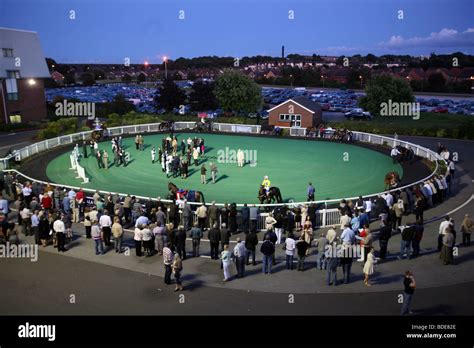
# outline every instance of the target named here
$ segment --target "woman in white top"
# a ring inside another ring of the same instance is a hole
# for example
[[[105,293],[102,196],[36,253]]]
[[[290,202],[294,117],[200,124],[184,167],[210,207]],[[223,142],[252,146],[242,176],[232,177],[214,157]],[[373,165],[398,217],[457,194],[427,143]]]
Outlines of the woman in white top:
[[[229,268],[230,266],[230,260],[229,245],[227,244],[225,244],[221,253],[221,259],[223,267],[224,277],[223,281],[225,282],[229,280],[230,278]]]
[[[294,236],[291,232],[286,239],[285,242],[285,248],[284,246],[286,257],[286,263],[287,269],[293,270],[293,261],[295,250],[295,243]]]
[[[374,265],[376,261],[375,259],[374,248],[371,248],[369,253],[368,253],[366,262],[365,263],[363,268],[363,272],[365,276],[364,282],[366,286],[372,286],[369,282],[369,276],[373,274],[374,272]]]
[[[134,237],[136,253],[136,256],[141,257],[142,255],[142,243],[143,235],[142,233],[143,227],[140,225],[136,227],[134,231]]]

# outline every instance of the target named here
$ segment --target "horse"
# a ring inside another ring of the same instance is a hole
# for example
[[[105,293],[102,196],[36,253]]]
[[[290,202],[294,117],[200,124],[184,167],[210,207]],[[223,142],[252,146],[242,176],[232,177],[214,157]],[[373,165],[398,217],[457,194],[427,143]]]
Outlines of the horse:
[[[190,202],[194,202],[205,203],[205,201],[204,194],[200,191],[186,190],[185,193],[184,197]],[[177,194],[180,190],[179,189],[174,183],[170,182],[168,184],[169,195],[169,199],[175,199],[177,198]]]
[[[260,202],[261,205],[265,200],[267,204],[274,203],[276,199],[277,204],[278,203],[283,203],[283,202],[280,189],[277,187],[270,187],[268,194],[267,193],[263,185],[261,185],[258,194],[258,198]]]
[[[386,174],[384,179],[385,189],[386,190],[397,187],[399,182],[400,182],[400,177],[398,173],[398,172],[393,171]]]

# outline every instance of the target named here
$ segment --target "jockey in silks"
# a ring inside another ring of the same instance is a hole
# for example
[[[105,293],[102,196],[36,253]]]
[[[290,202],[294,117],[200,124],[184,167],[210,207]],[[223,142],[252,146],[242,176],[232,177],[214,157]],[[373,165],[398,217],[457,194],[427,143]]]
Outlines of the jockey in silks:
[[[265,176],[263,182],[262,181],[262,186],[264,186],[267,196],[268,196],[271,184],[270,180],[269,180],[268,176]]]

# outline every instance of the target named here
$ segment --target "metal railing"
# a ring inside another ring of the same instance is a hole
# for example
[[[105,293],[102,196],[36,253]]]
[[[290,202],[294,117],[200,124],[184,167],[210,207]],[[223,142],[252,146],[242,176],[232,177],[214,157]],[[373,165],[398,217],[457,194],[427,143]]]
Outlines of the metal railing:
[[[353,140],[360,142],[392,147],[398,145],[413,149],[415,155],[425,158],[435,163],[435,169],[429,175],[422,179],[404,186],[363,196],[363,198],[369,198],[389,192],[393,192],[417,185],[431,178],[438,170],[438,160],[445,161],[440,155],[433,151],[416,144],[394,138],[362,132],[353,131]],[[93,131],[86,131],[50,139],[26,146],[18,150],[12,155],[8,157],[0,159],[0,170],[14,172],[28,180],[45,184],[49,183],[29,177],[18,171],[13,169],[8,169],[8,162],[14,158],[19,161],[39,153],[62,146],[72,144],[86,139]],[[114,127],[108,129],[108,135],[116,136],[117,135],[155,132],[159,131],[159,123]],[[342,199],[351,200],[359,199],[358,195],[353,197],[341,197],[336,199],[326,200],[319,200],[312,203],[323,205],[325,209],[316,220],[321,226],[334,225],[334,209],[327,209],[332,204],[338,202]],[[260,132],[260,126],[239,124],[214,123],[214,129],[224,132],[239,132],[256,134]],[[262,204],[251,204],[263,208],[270,208],[284,205],[291,206],[295,206],[308,204],[308,202],[290,202],[286,203]],[[193,129],[197,122],[175,122],[174,126],[174,130]],[[66,188],[77,190],[81,187],[55,183]],[[95,189],[83,188],[85,192],[94,193]],[[135,195],[138,199],[147,200],[150,198]],[[103,194],[109,193],[111,191],[97,190]],[[126,193],[117,193],[122,197],[126,196]],[[224,203],[216,203],[217,206],[224,206]],[[169,203],[173,201],[163,199],[162,201]],[[300,133],[294,136],[302,137]],[[199,204],[201,203],[189,202],[191,204]],[[236,205],[243,206],[243,202]]]

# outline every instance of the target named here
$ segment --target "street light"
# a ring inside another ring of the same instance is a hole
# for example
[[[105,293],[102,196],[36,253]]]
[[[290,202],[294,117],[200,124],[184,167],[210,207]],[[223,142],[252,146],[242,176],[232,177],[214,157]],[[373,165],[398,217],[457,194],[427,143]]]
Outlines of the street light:
[[[165,55],[163,58],[163,60],[165,67],[165,81],[167,78],[167,63],[168,59]]]
[[[146,71],[144,72],[145,78],[145,82],[144,80],[145,84],[145,88],[146,87],[146,83],[147,73],[146,75],[147,71],[147,68],[149,64],[148,61],[145,61],[144,64],[144,68],[145,66],[144,70]]]
[[[323,83],[323,89],[324,87],[325,80],[324,75],[321,75],[320,77]]]
[[[363,79],[362,75],[359,75],[359,78],[361,82],[361,91],[363,88]]]
[[[290,78],[291,88],[293,87],[293,76],[294,75],[290,74]]]

